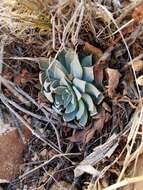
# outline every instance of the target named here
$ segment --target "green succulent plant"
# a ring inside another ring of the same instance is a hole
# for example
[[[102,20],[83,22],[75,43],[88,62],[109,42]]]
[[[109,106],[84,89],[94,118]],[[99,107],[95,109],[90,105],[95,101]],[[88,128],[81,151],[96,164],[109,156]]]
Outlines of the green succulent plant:
[[[84,56],[78,56],[74,50],[68,50],[68,51],[60,53],[56,59],[51,58],[41,66],[40,81],[42,86],[42,90],[46,98],[51,102],[52,106],[58,114],[62,115],[64,121],[69,122],[74,121],[80,127],[84,127],[90,117],[92,117],[97,114],[97,108],[104,98],[102,93],[99,91],[95,85],[93,69],[92,62],[92,55]]]

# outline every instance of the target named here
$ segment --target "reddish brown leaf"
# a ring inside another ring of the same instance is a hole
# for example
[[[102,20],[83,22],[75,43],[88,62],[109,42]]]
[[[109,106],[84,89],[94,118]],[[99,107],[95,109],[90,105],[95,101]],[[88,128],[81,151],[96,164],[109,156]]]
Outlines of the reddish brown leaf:
[[[120,77],[121,77],[121,75],[118,70],[114,69],[108,68],[107,67],[106,72],[108,76],[108,82],[107,91],[110,98],[111,96],[111,98],[115,95],[115,91],[118,85]]]
[[[96,130],[100,132],[103,128],[106,123],[111,119],[111,115],[107,112],[104,110],[100,112],[95,118],[94,127],[95,125]]]
[[[37,81],[38,79],[38,78],[37,74],[33,74],[29,73],[26,69],[23,69],[20,74],[14,77],[14,80],[16,84],[25,84],[30,81]]]
[[[85,42],[84,47],[84,51],[91,54],[96,56],[98,59],[102,57],[101,56],[103,55],[103,52],[101,51],[102,50],[92,45],[87,42]]]
[[[84,130],[78,131],[77,131],[70,137],[67,139],[70,140],[72,142],[80,143],[85,144],[87,144],[93,137],[96,130],[93,126],[92,128],[90,124],[89,126],[87,126]]]
[[[132,18],[137,22],[141,22],[143,19],[143,2],[142,4],[135,8],[132,14]]]
[[[94,77],[97,84],[98,85],[101,87],[103,86],[102,81],[103,83],[103,69],[102,65],[98,65],[96,66],[95,64],[94,71]]]
[[[26,146],[26,144],[24,144],[20,141],[20,137],[19,137],[17,129],[13,128],[14,129],[7,131],[9,132],[1,133],[0,136],[0,179],[5,179],[3,180],[11,181],[17,174],[19,170],[19,167],[22,161],[22,155],[24,150]],[[29,130],[25,130],[25,134],[24,132],[26,142],[28,142],[28,140],[30,136],[31,132],[30,134]]]

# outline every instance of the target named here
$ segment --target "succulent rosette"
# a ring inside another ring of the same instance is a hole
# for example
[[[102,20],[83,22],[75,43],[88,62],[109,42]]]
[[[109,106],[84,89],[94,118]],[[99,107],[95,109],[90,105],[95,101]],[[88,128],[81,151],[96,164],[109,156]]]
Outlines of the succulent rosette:
[[[83,127],[86,125],[89,118],[95,116],[97,113],[97,108],[104,98],[102,93],[100,91],[95,85],[93,68],[92,61],[92,55],[84,56],[78,56],[74,50],[67,50],[69,51],[62,52],[58,55],[56,59],[51,58],[41,66],[40,81],[42,87],[42,91],[44,95],[52,105],[53,109],[59,114],[62,115],[64,122],[73,122],[77,124],[81,127]]]

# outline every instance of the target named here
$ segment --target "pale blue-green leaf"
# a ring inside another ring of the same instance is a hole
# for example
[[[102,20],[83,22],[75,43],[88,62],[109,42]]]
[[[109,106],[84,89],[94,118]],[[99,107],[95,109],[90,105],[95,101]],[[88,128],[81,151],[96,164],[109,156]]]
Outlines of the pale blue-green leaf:
[[[76,115],[76,119],[79,120],[84,113],[85,107],[84,103],[82,99],[80,99],[78,103],[79,109]]]
[[[66,113],[70,113],[76,110],[77,104],[73,104],[70,102],[67,106],[65,112]]]
[[[55,81],[51,82],[50,86],[50,90],[51,92],[55,92],[55,90],[59,85],[59,81],[57,80],[53,80]]]
[[[41,70],[45,70],[49,67],[50,61],[49,63],[49,58],[44,57],[39,57],[41,58],[38,58],[39,67]]]
[[[43,91],[44,94],[47,99],[52,103],[54,102],[54,100],[52,96],[52,93],[50,92]]]
[[[80,64],[78,56],[75,51],[74,53],[73,57],[74,56],[70,66],[70,73],[75,77],[79,79],[82,79],[83,72],[82,67]]]
[[[71,83],[72,85],[71,81],[69,81],[66,77],[62,77],[64,78],[61,78],[60,83],[60,85],[65,85],[63,86],[71,87]]]
[[[39,77],[40,84],[43,85],[44,81],[47,79],[48,81],[48,77],[47,77],[45,72],[40,72]]]
[[[73,89],[76,95],[78,102],[81,98],[81,94],[78,89],[74,86],[73,85]]]
[[[77,110],[76,108],[73,112],[63,114],[63,117],[64,121],[68,122],[74,120],[76,116]]]
[[[64,108],[67,108],[70,103],[72,99],[72,95],[70,95],[66,98],[68,99],[64,99]]]
[[[59,106],[64,104],[64,102],[61,96],[57,95],[55,95],[55,102],[56,106]]]
[[[92,55],[91,55],[84,57],[81,61],[81,65],[84,67],[88,67],[92,66]]]
[[[104,95],[101,93],[97,98],[96,100],[96,104],[99,105],[103,100],[104,99]]]
[[[93,115],[97,114],[97,110],[95,105],[90,95],[89,95],[85,93],[82,95],[82,98],[87,106],[91,116],[92,115]]]
[[[88,119],[88,114],[86,109],[85,108],[84,112],[79,121],[79,123],[83,128],[86,124]]]
[[[93,82],[94,78],[94,76],[93,67],[83,67],[83,78],[81,78],[85,81],[89,82]]]
[[[48,76],[50,80],[59,80],[65,77],[66,76],[64,72],[57,67],[57,66],[53,65],[50,69],[48,69],[47,73],[48,71]]]
[[[75,93],[73,91],[71,103],[74,104],[78,105],[77,104],[77,99]]]
[[[70,70],[69,72],[69,69],[67,68],[65,56],[65,52],[63,50],[62,53],[61,51],[57,57],[57,60],[63,65],[69,75]]]
[[[61,95],[66,88],[65,86],[60,86],[56,87],[54,93],[55,91],[55,94]]]
[[[47,78],[44,82],[43,86],[46,92],[47,90],[48,92],[49,85],[50,87],[51,81],[50,83],[48,79]]]
[[[64,72],[65,76],[66,75],[68,74],[67,70],[62,62],[60,62],[57,60],[55,60],[53,64],[55,66],[60,69],[60,70]],[[51,64],[52,64],[52,63],[51,62]]]
[[[66,67],[68,72],[71,73],[71,62],[72,62],[74,57],[75,51],[74,51],[70,49],[70,50],[67,51],[65,55],[65,61]]]
[[[72,96],[68,89],[65,89],[62,94],[62,98],[64,102],[64,107],[65,109],[71,100],[72,100]]]
[[[76,77],[73,81],[74,86],[82,93],[84,93],[85,92],[86,82],[77,78]]]
[[[96,97],[98,97],[101,93],[93,84],[87,83],[86,84],[86,92]]]
[[[54,109],[52,110],[56,110],[54,111],[60,115],[62,115],[62,107],[58,106],[57,108],[56,105],[51,107]]]

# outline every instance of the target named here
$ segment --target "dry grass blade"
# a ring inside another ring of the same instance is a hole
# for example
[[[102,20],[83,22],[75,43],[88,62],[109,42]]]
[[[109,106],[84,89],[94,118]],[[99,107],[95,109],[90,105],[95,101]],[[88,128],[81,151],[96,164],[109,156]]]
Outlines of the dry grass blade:
[[[139,182],[143,181],[143,176],[140,176],[138,177],[126,178],[126,179],[115,184],[103,189],[104,190],[114,190],[118,188],[120,188],[127,185]]]

